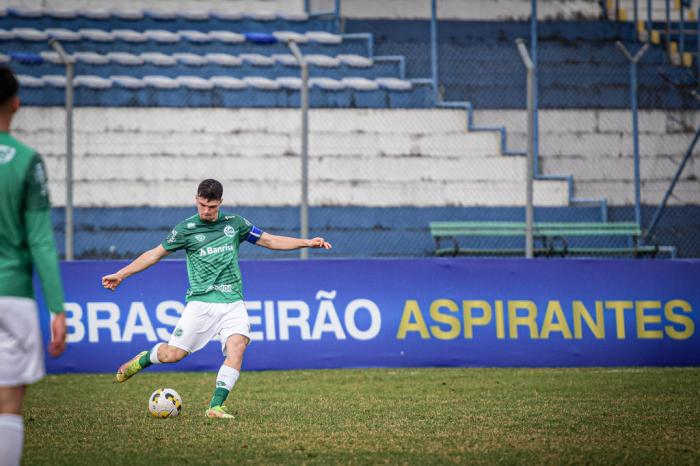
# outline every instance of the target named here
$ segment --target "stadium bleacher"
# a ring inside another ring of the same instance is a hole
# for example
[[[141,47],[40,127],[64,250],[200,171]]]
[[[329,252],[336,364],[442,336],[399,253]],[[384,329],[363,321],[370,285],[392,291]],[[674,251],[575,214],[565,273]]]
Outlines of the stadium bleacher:
[[[225,167],[222,173],[240,173],[244,155],[263,170],[247,170],[244,180],[231,175],[230,182],[252,187],[261,182],[274,186],[271,192],[237,200],[254,218],[266,217],[267,209],[275,209],[281,220],[263,226],[293,232],[297,182],[287,178],[298,171],[296,132],[278,115],[280,107],[298,108],[300,96],[299,69],[285,42],[295,40],[310,64],[310,106],[331,110],[311,123],[313,201],[327,222],[315,224],[338,237],[345,245],[335,250],[342,255],[430,254],[433,248],[426,228],[430,221],[474,219],[520,221],[521,183],[525,160],[516,156],[526,146],[520,110],[524,105],[525,73],[512,41],[530,34],[526,21],[440,21],[439,91],[441,100],[470,101],[488,131],[466,131],[463,106],[437,110],[430,78],[429,42],[425,24],[411,20],[347,19],[342,33],[335,19],[302,13],[237,12],[133,9],[85,9],[62,7],[0,9],[0,61],[13,67],[21,77],[23,103],[38,114],[64,104],[65,69],[46,41],[56,37],[76,60],[75,103],[81,113],[81,133],[90,140],[78,148],[80,188],[76,200],[83,221],[78,229],[80,257],[129,257],[170,227],[164,220],[157,228],[122,231],[128,241],[106,239],[116,225],[99,221],[96,212],[114,209],[124,218],[132,218],[123,205],[152,205],[164,219],[182,203],[180,193],[205,173],[193,169],[188,151],[195,147],[202,167]],[[602,221],[606,217],[599,207],[573,205],[574,196],[608,198],[610,220],[629,220],[631,211],[627,161],[628,125],[628,66],[613,40],[634,41],[634,25],[569,19],[540,24],[542,155],[546,174],[558,176],[537,180],[538,214],[545,221]],[[664,52],[653,48],[640,69],[640,103],[642,108],[683,110],[697,106],[681,93],[663,92],[655,69],[665,63]],[[61,120],[33,133],[53,173],[61,173]],[[678,153],[684,137],[666,134],[664,113],[653,113],[643,122],[648,141],[663,140]],[[179,108],[228,109],[235,124],[225,130],[215,129],[221,116],[196,113],[195,124],[182,124]],[[368,220],[350,231],[332,218],[346,218],[346,209],[360,209]],[[136,156],[144,166],[167,162],[170,166],[167,175],[133,174]],[[133,154],[135,133],[122,131],[132,118],[141,122],[145,150]],[[129,186],[121,204],[102,194],[97,186]],[[664,192],[670,167],[649,182],[646,193]],[[668,158],[670,152],[650,143],[641,145],[645,157]],[[421,227],[405,225],[399,218],[409,208]],[[687,183],[679,187],[681,203],[696,196]],[[52,177],[52,190],[61,203],[63,179]],[[365,245],[360,232],[373,230],[378,244]],[[670,69],[668,73],[683,78],[688,71]],[[505,143],[504,123],[510,129],[508,148]],[[607,244],[621,244],[626,240],[606,238]],[[181,151],[168,148],[172,144],[186,144]],[[245,121],[261,121],[253,131]],[[99,176],[100,165],[112,168]],[[402,245],[389,245],[389,235]],[[586,183],[573,185],[580,175]],[[105,132],[111,139],[99,140]]]

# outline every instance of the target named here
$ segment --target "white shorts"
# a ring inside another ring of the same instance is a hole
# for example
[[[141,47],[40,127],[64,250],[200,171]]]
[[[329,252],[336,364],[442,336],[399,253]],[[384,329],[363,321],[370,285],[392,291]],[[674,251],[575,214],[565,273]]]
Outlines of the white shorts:
[[[183,313],[175,328],[168,344],[192,353],[199,350],[215,337],[221,340],[222,351],[225,356],[225,343],[229,336],[239,334],[245,337],[250,341],[250,324],[248,314],[243,301],[239,301],[232,303],[212,303],[196,301],[192,301],[187,304]]]
[[[30,384],[39,381],[45,374],[42,334],[41,335],[37,305],[35,299],[20,297],[9,297],[1,296],[0,301],[0,387],[12,387]]]

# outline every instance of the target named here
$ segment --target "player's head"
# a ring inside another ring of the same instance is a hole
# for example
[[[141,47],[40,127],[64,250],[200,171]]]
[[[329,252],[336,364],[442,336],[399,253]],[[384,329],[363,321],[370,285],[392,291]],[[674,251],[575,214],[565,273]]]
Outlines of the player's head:
[[[223,188],[222,184],[218,181],[213,179],[206,179],[199,184],[197,192],[196,201],[197,210],[201,220],[206,221],[214,221],[218,218],[219,208],[222,202]]]
[[[12,115],[19,109],[19,99],[18,94],[19,88],[19,84],[13,72],[6,66],[0,64],[0,112]]]

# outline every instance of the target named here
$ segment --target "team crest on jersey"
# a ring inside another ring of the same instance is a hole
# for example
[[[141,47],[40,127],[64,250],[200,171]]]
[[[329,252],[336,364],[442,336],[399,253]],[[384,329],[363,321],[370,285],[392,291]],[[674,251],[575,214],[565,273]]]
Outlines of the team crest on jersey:
[[[223,233],[228,237],[234,237],[236,233],[236,231],[232,226],[228,225],[224,228]]]
[[[205,240],[206,238],[207,237],[203,234],[198,234],[194,236],[194,238],[197,242],[201,242]]]
[[[0,145],[0,164],[5,164],[10,162],[14,157],[16,153],[16,149],[15,148],[3,145]]]

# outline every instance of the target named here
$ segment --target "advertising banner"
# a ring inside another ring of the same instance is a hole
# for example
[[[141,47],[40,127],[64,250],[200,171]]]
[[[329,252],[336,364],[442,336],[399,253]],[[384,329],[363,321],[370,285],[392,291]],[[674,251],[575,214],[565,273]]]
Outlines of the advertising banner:
[[[287,260],[241,261],[246,305],[250,316],[252,341],[245,355],[243,370],[322,368],[447,366],[516,367],[666,365],[700,365],[700,261],[628,260],[400,259],[396,260]],[[184,308],[187,278],[185,261],[167,260],[126,280],[114,293],[101,287],[101,276],[118,271],[126,262],[62,262],[69,338],[69,346],[62,358],[46,358],[48,372],[114,372],[123,361],[161,341],[168,341]],[[217,370],[223,361],[220,341],[215,341],[176,364],[156,366],[148,370]],[[43,332],[48,340],[49,315],[40,300]]]

